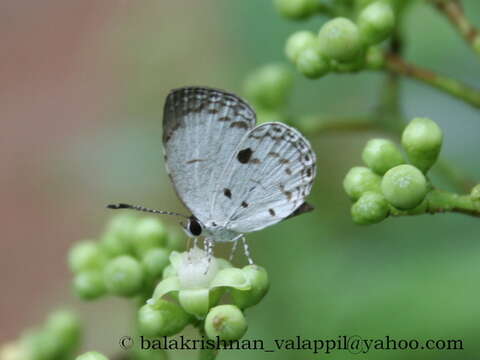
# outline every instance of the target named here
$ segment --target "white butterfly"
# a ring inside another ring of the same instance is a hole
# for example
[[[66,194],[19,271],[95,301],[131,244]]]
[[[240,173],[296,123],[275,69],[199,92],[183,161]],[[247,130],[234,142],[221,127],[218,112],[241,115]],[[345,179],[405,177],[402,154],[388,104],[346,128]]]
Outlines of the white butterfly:
[[[207,243],[233,241],[243,238],[243,234],[259,230],[288,218],[314,209],[303,200],[310,192],[316,173],[316,157],[309,143],[296,129],[275,121],[256,126],[256,113],[244,100],[226,91],[202,87],[185,87],[171,91],[165,102],[163,124],[163,142],[166,168],[179,197],[192,214],[184,228],[191,237],[203,236]],[[117,203],[109,208],[128,208],[166,214],[183,215]]]

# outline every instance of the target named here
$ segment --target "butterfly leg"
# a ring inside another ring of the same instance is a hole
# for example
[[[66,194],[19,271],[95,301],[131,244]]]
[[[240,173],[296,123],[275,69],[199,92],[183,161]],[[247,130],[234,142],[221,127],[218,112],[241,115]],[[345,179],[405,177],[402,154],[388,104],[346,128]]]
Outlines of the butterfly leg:
[[[191,253],[192,249],[197,247],[198,239],[196,238],[193,239],[193,247],[189,246],[191,245],[191,238],[189,237],[187,241],[187,253],[188,261],[191,261]]]
[[[205,246],[207,254],[208,260],[208,264],[205,271],[205,275],[207,273],[212,260],[213,252],[214,240],[207,238],[205,238]]]
[[[245,256],[246,256],[250,265],[254,264],[253,259],[251,257],[250,251],[247,243],[245,237],[242,236],[242,241],[244,249]]]
[[[238,243],[238,239],[236,240],[234,240],[233,243],[231,250],[230,257],[229,255],[229,259],[230,263],[233,259]]]

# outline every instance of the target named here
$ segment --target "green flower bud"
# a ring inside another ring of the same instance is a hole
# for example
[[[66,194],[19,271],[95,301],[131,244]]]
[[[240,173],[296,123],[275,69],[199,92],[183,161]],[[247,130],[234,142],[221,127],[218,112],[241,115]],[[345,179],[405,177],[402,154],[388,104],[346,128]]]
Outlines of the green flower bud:
[[[304,19],[314,14],[318,7],[318,1],[314,0],[274,0],[274,3],[277,10],[281,15],[287,18],[297,20]]]
[[[402,143],[412,164],[418,168],[424,173],[426,173],[436,161],[440,152],[443,140],[443,135],[442,131],[436,123],[430,119],[426,118],[414,118],[407,126],[403,132],[402,137]]]
[[[104,270],[104,282],[108,291],[113,294],[123,296],[131,296],[136,294],[142,289],[144,273],[141,265],[135,258],[125,255],[113,259],[108,262]]]
[[[387,201],[383,195],[375,192],[365,192],[359,199],[356,203],[352,205],[351,211],[352,217],[354,222],[358,224],[372,224],[377,223],[383,220],[388,216],[389,212],[389,205]]]
[[[102,248],[106,254],[110,257],[114,257],[133,253],[131,244],[129,239],[120,236],[114,233],[107,233],[102,236],[101,243]]]
[[[167,243],[166,245],[168,249],[169,249],[173,251],[183,251],[185,247],[185,234],[177,229],[178,228],[173,228],[168,230]]]
[[[291,71],[285,66],[281,64],[268,64],[256,70],[247,77],[245,84],[245,92],[247,96],[255,104],[266,109],[276,109],[284,105],[291,91],[293,83],[293,77]]]
[[[53,359],[60,356],[63,349],[61,347],[60,342],[59,342],[47,332],[39,330],[30,330],[22,335],[20,342],[21,346],[24,350],[24,358],[18,359],[21,360],[25,359],[28,360],[48,360]]]
[[[73,284],[74,290],[77,296],[84,300],[92,300],[97,298],[105,294],[106,290],[103,278],[103,272],[96,270],[91,271],[84,271],[79,273],[74,277]]]
[[[368,191],[380,192],[380,187],[381,177],[369,169],[365,167],[352,167],[349,171],[345,177],[343,182],[343,186],[345,191],[349,197],[353,200],[359,199],[362,194]]]
[[[367,49],[366,56],[366,65],[368,69],[374,70],[378,70],[384,68],[385,64],[385,55],[383,51],[380,47],[376,46],[371,46]]]
[[[155,306],[147,303],[138,310],[138,323],[140,331],[142,335],[151,337],[170,336],[174,335],[183,330],[186,325],[190,322],[190,316],[178,305],[165,300],[157,300]]]
[[[333,60],[332,59],[331,65],[332,69],[337,72],[340,73],[350,73],[357,72],[364,69],[365,67],[365,59],[364,57],[359,55],[359,56],[351,61],[347,62],[340,62]]]
[[[246,265],[242,270],[246,276],[249,281],[251,286],[250,290],[246,290],[232,289],[232,296],[236,305],[242,309],[253,306],[260,302],[267,292],[269,288],[269,284],[268,275],[265,269],[257,265]]]
[[[299,54],[296,65],[298,70],[304,75],[309,78],[314,79],[318,78],[328,73],[330,69],[329,61],[319,53],[318,46],[313,46],[305,49]]]
[[[80,320],[76,314],[71,311],[67,310],[58,310],[53,313],[48,317],[46,325],[46,329],[54,332],[58,336],[63,338],[65,343],[69,344],[70,346],[77,343],[80,337],[81,329],[81,325]]]
[[[472,188],[471,193],[471,198],[476,201],[480,200],[480,184],[478,184]]]
[[[76,358],[76,360],[109,360],[107,357],[98,352],[95,352],[91,351],[93,352],[88,352],[81,355]]]
[[[332,59],[342,62],[350,61],[357,57],[361,53],[362,45],[357,25],[347,18],[338,17],[325,23],[319,32],[320,50],[326,56]]]
[[[384,139],[373,139],[368,141],[362,153],[362,159],[367,166],[376,173],[382,175],[391,168],[404,163],[403,157],[400,151],[392,141]]]
[[[129,214],[121,214],[113,217],[108,225],[105,233],[102,238],[102,247],[109,256],[115,257],[121,255],[133,253],[132,245],[131,243],[138,219],[134,216]]]
[[[96,242],[90,241],[84,241],[76,244],[71,248],[69,252],[68,259],[69,266],[72,272],[76,273],[88,270],[97,270],[102,268],[106,262],[106,258],[102,250]]]
[[[132,244],[137,255],[141,255],[150,249],[157,247],[161,247],[165,246],[167,238],[167,233],[165,228],[163,224],[158,219],[154,218],[146,218],[139,220],[135,228],[132,239]]]
[[[214,340],[217,336],[222,340],[237,340],[242,338],[247,329],[247,323],[242,311],[233,305],[220,305],[211,309],[207,315],[205,321],[205,330],[208,337]]]
[[[163,271],[169,263],[169,258],[170,252],[163,248],[155,248],[151,249],[145,253],[142,259],[142,263],[148,275],[153,278],[161,277]]]
[[[138,360],[168,360],[168,358],[167,351],[160,349],[156,348],[142,349],[139,345],[135,344],[135,346],[131,354],[132,354],[131,359],[130,357],[127,359]]]
[[[375,3],[379,1],[387,4],[390,5],[393,10],[394,14],[400,13],[409,5],[416,0],[354,0],[357,11],[361,11],[362,10],[368,6]]]
[[[358,25],[361,38],[366,45],[374,45],[388,38],[391,34],[395,25],[395,16],[392,8],[388,3],[377,1],[368,6],[364,9],[361,12],[358,19]]]
[[[386,199],[395,207],[399,209],[406,210],[412,209],[419,205],[424,199],[428,190],[427,182],[422,172],[412,165],[399,165],[389,170],[384,176],[381,183],[381,189]]]
[[[297,59],[300,54],[304,49],[313,47],[314,46],[318,46],[318,39],[313,32],[307,31],[298,31],[289,36],[286,43],[285,52],[287,57],[292,63],[296,63]]]

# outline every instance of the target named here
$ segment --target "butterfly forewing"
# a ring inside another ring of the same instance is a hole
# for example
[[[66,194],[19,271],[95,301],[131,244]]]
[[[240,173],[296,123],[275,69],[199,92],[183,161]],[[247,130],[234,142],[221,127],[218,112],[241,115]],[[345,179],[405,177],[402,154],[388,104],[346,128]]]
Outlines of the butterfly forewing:
[[[230,158],[221,177],[211,204],[211,212],[214,219],[227,219],[227,228],[240,233],[255,231],[276,223],[291,215],[295,210],[304,204],[304,199],[310,192],[316,172],[315,163],[315,155],[306,139],[296,130],[286,125],[279,123],[265,123],[253,129],[246,134]]]
[[[184,203],[197,218],[203,222],[210,218],[210,201],[226,163],[246,133],[255,126],[255,113],[246,102],[234,95],[220,90],[201,87],[187,87],[174,90],[168,95],[164,109],[163,132],[163,140],[166,166],[178,195]]]

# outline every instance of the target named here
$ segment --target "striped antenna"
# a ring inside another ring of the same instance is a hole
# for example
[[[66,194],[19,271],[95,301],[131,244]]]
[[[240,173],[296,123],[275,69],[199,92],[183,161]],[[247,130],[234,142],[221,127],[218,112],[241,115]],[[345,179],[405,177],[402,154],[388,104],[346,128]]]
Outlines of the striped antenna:
[[[135,205],[131,205],[123,203],[119,203],[117,204],[111,204],[107,205],[107,208],[112,209],[130,209],[139,211],[152,213],[166,215],[178,216],[180,217],[189,218],[189,216],[173,212],[167,211],[163,211],[151,209],[141,206]]]

